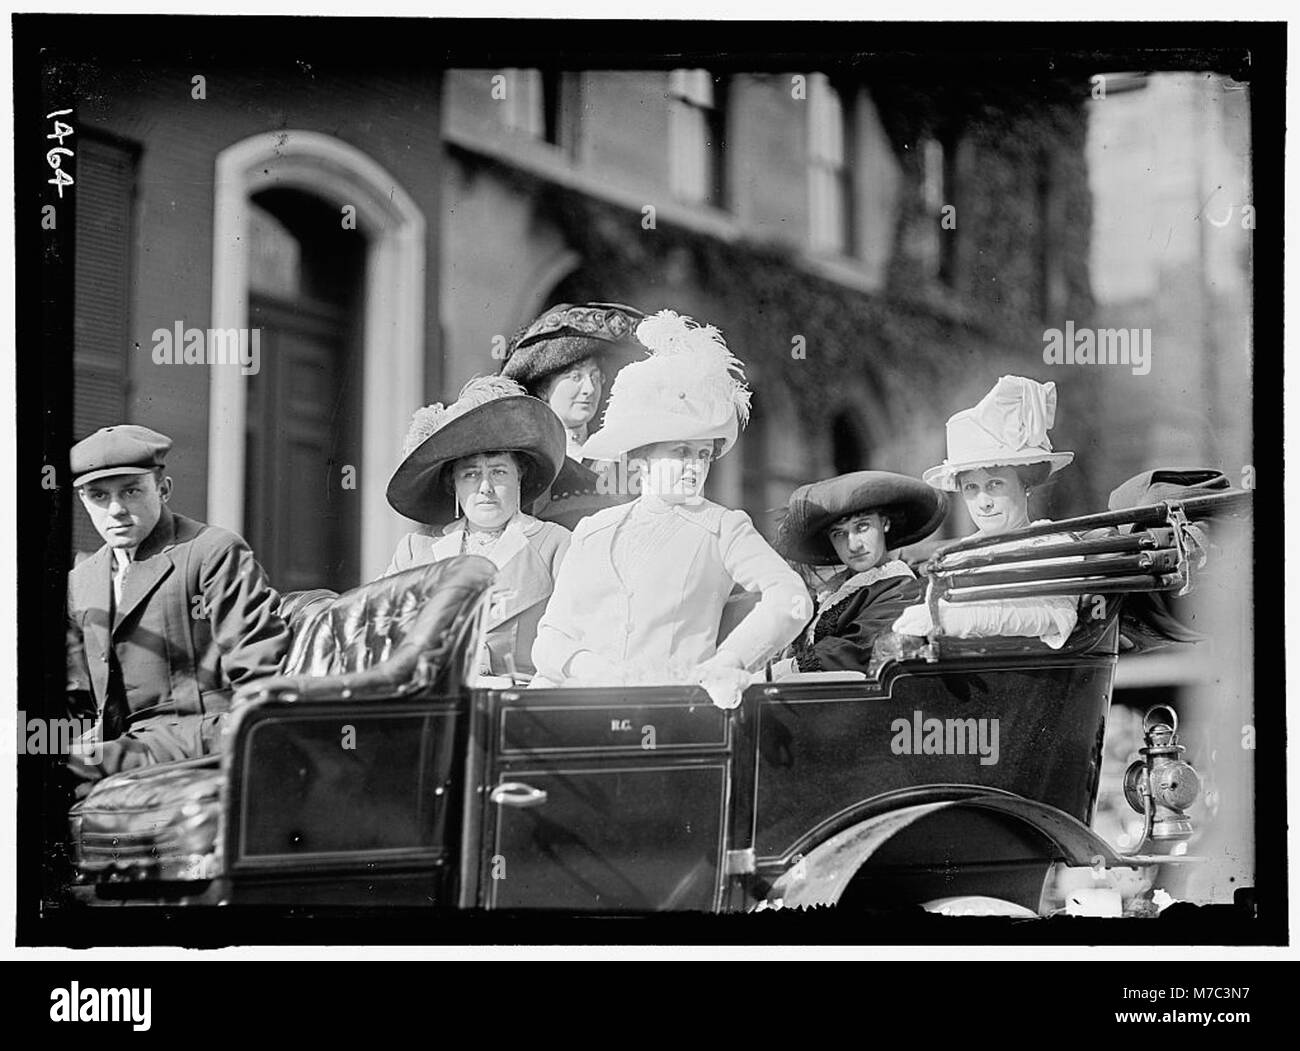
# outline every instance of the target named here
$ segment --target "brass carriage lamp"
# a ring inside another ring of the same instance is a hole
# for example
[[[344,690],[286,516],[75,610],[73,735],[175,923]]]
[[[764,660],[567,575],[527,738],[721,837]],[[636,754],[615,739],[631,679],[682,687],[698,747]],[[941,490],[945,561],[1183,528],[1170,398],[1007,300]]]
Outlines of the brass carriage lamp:
[[[1125,798],[1134,811],[1145,816],[1143,844],[1171,844],[1189,839],[1195,830],[1186,810],[1199,796],[1201,785],[1200,777],[1192,766],[1182,758],[1185,747],[1177,743],[1177,714],[1170,705],[1157,705],[1147,711],[1143,723],[1146,746],[1138,750],[1142,758],[1129,765],[1123,781]],[[1167,713],[1168,721],[1157,718],[1158,713]]]

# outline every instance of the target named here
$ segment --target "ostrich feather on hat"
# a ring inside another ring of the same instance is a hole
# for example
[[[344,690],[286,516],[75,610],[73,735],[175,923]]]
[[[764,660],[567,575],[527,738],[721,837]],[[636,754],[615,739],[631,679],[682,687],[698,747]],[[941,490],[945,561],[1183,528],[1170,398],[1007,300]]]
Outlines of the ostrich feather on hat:
[[[544,402],[527,394],[519,382],[500,376],[482,376],[469,380],[451,406],[436,402],[415,411],[403,444],[405,458],[388,484],[387,497],[391,506],[404,516],[433,525],[449,521],[455,516],[453,495],[443,473],[457,458],[504,450],[520,455],[524,469],[520,487],[521,506],[528,507],[550,487],[565,460],[566,434],[557,416]]]
[[[403,455],[407,456],[429,437],[451,421],[480,406],[496,399],[509,396],[526,396],[527,392],[521,384],[507,377],[497,375],[475,377],[468,381],[462,388],[454,402],[449,406],[436,402],[416,410],[403,443]]]
[[[744,381],[743,363],[730,351],[720,331],[712,325],[699,325],[692,319],[670,310],[662,310],[639,323],[636,337],[649,351],[648,357],[625,366],[614,379],[601,427],[582,447],[583,458],[613,461],[635,448],[661,441],[723,439],[723,454],[731,448],[750,415],[751,393]]]

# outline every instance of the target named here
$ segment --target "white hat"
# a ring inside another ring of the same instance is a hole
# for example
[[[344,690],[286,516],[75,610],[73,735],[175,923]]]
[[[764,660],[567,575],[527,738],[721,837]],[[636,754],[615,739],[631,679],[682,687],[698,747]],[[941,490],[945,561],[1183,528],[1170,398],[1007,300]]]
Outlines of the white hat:
[[[711,325],[698,326],[692,319],[664,309],[640,322],[636,330],[637,339],[651,352],[647,358],[625,365],[614,379],[601,428],[586,441],[580,453],[585,459],[614,460],[641,446],[662,441],[723,439],[722,455],[732,447],[749,415],[751,393],[744,383],[743,366],[727,347],[719,331]]]
[[[947,457],[943,463],[924,472],[923,480],[936,489],[957,491],[957,476],[960,472],[995,466],[1019,466],[1047,462],[1051,475],[1073,461],[1073,452],[1054,452],[1046,432],[1053,426],[1056,408],[1056,390],[1053,382],[1042,383],[1020,376],[1003,376],[975,407],[957,412],[946,422]]]

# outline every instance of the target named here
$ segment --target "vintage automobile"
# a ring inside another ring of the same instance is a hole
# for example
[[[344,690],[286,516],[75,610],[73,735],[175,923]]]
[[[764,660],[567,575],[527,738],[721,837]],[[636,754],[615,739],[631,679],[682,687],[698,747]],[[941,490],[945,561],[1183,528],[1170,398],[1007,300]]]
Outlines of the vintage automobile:
[[[240,691],[221,755],[106,777],[70,814],[79,900],[93,904],[190,903],[375,904],[587,912],[728,911],[811,904],[881,908],[983,900],[1022,915],[1045,914],[1050,876],[1061,867],[1138,868],[1175,864],[1192,831],[1186,812],[1198,790],[1197,774],[1182,758],[1172,711],[1149,713],[1146,748],[1124,781],[1129,801],[1146,820],[1139,849],[1122,855],[1088,828],[1098,794],[1103,737],[1121,639],[1169,641],[1172,603],[1196,583],[1216,521],[1247,516],[1250,494],[1233,492],[1032,526],[996,541],[1052,535],[1032,551],[997,549],[978,537],[947,545],[926,564],[930,602],[1063,594],[1081,596],[1078,627],[1060,650],[1023,638],[883,640],[869,670],[754,682],[737,709],[722,711],[695,685],[531,690],[508,680],[476,680],[470,669],[495,567],[469,555],[388,577],[339,596],[319,591],[286,596],[283,607],[295,631],[288,672]]]

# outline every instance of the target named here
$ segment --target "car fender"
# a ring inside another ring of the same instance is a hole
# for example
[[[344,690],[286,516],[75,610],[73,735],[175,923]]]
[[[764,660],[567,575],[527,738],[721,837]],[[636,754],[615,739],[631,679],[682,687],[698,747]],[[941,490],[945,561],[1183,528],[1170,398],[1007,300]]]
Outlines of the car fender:
[[[836,904],[855,875],[886,842],[922,820],[941,810],[956,808],[988,810],[1024,823],[1043,835],[1050,849],[1046,856],[1073,866],[1128,866],[1134,862],[1117,854],[1108,844],[1078,820],[1051,806],[1015,795],[1000,792],[908,805],[873,816],[835,834],[804,854],[776,879],[766,897],[770,901],[780,900],[785,907],[801,907]]]

